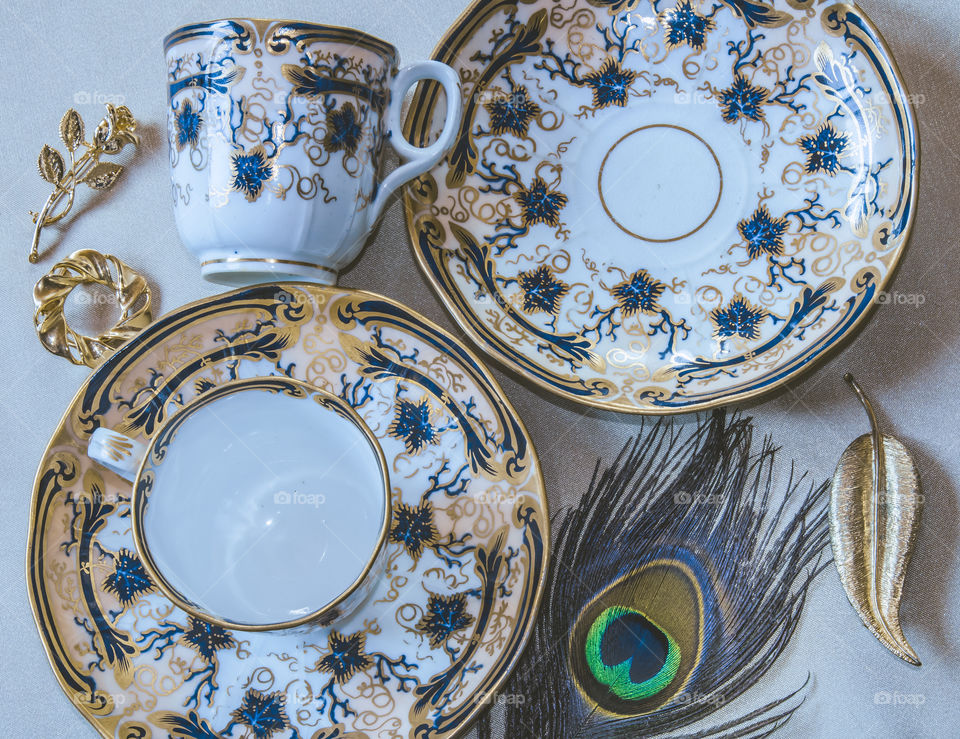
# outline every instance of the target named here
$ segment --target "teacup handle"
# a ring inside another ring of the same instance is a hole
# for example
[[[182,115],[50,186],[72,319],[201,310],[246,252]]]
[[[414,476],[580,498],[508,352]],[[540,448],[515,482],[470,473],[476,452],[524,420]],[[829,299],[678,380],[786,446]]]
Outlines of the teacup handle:
[[[380,183],[376,197],[367,210],[368,228],[372,229],[393,192],[408,181],[434,167],[446,153],[454,141],[459,128],[462,112],[460,81],[457,74],[450,66],[438,61],[425,61],[408,66],[399,71],[391,86],[391,100],[387,111],[390,143],[404,162]],[[409,143],[404,136],[401,115],[402,104],[409,89],[419,81],[428,79],[438,81],[446,93],[446,115],[443,128],[437,141],[427,147],[418,147]]]
[[[136,479],[140,464],[146,453],[146,448],[143,444],[115,431],[101,427],[96,429],[91,436],[87,450],[87,455],[99,464],[127,480],[132,482]]]

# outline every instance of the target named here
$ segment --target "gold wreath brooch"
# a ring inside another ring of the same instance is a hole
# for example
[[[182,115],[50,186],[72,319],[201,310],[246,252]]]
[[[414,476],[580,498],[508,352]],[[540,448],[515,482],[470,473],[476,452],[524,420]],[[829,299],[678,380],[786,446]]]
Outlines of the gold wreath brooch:
[[[88,249],[75,252],[55,266],[38,281],[34,289],[34,300],[36,305],[35,326],[42,344],[48,351],[68,359],[73,363],[95,367],[124,343],[145,328],[152,320],[150,309],[151,299],[149,287],[144,278],[114,256],[102,254],[95,250]],[[76,286],[85,284],[104,286],[113,292],[120,312],[119,322],[102,335],[97,337],[88,337],[70,328],[67,324],[64,312],[65,299]]]

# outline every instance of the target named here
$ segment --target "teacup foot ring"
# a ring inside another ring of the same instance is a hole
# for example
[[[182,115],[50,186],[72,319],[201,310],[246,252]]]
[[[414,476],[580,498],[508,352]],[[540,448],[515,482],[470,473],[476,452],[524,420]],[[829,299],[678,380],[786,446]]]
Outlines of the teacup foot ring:
[[[269,282],[290,280],[305,281],[325,285],[337,285],[338,271],[319,264],[299,261],[269,258],[239,257],[228,258],[206,260],[201,263],[201,275],[207,281],[230,286],[242,286],[260,282]]]

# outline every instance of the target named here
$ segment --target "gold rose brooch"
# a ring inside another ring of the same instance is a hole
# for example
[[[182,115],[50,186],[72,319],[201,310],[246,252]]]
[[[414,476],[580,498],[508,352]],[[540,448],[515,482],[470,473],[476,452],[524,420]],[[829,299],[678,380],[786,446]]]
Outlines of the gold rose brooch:
[[[91,142],[86,142],[83,121],[74,109],[67,110],[60,123],[60,136],[66,148],[69,160],[69,170],[59,151],[48,145],[43,146],[38,159],[38,168],[41,176],[55,188],[39,213],[31,212],[35,228],[29,260],[32,264],[39,260],[38,246],[41,229],[60,220],[69,213],[73,205],[77,185],[82,182],[95,190],[106,190],[112,187],[123,170],[123,166],[114,162],[100,160],[103,155],[114,155],[120,152],[126,144],[139,144],[139,137],[135,134],[136,122],[127,106],[107,105],[107,114],[95,129]]]

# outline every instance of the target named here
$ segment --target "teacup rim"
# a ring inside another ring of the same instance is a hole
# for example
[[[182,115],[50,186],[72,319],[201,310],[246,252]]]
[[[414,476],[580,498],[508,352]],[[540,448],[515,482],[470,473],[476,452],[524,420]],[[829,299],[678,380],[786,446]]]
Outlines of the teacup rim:
[[[252,632],[279,631],[321,621],[357,591],[369,577],[387,542],[392,516],[388,465],[379,441],[365,422],[352,406],[343,399],[308,382],[285,376],[265,376],[230,380],[199,396],[161,423],[155,432],[146,442],[146,451],[138,466],[131,491],[130,504],[131,532],[135,548],[148,575],[162,593],[175,605],[193,617],[229,630]],[[141,502],[144,492],[141,488],[144,471],[151,460],[157,444],[174,425],[183,423],[189,416],[206,405],[239,389],[245,388],[267,390],[270,383],[296,385],[311,396],[319,396],[336,405],[365,436],[377,457],[383,489],[384,513],[378,537],[362,571],[352,583],[332,599],[304,616],[268,623],[249,624],[230,620],[204,610],[186,598],[163,576],[153,559],[143,528],[143,512]]]
[[[173,45],[170,41],[181,32],[187,29],[214,26],[218,24],[241,21],[251,22],[255,24],[294,24],[313,29],[325,29],[334,31],[345,36],[352,37],[360,42],[358,45],[380,54],[395,67],[399,62],[399,52],[395,45],[373,34],[353,27],[302,20],[281,18],[245,17],[237,16],[204,20],[179,25],[169,32],[163,39],[163,45],[164,53],[168,52]]]

